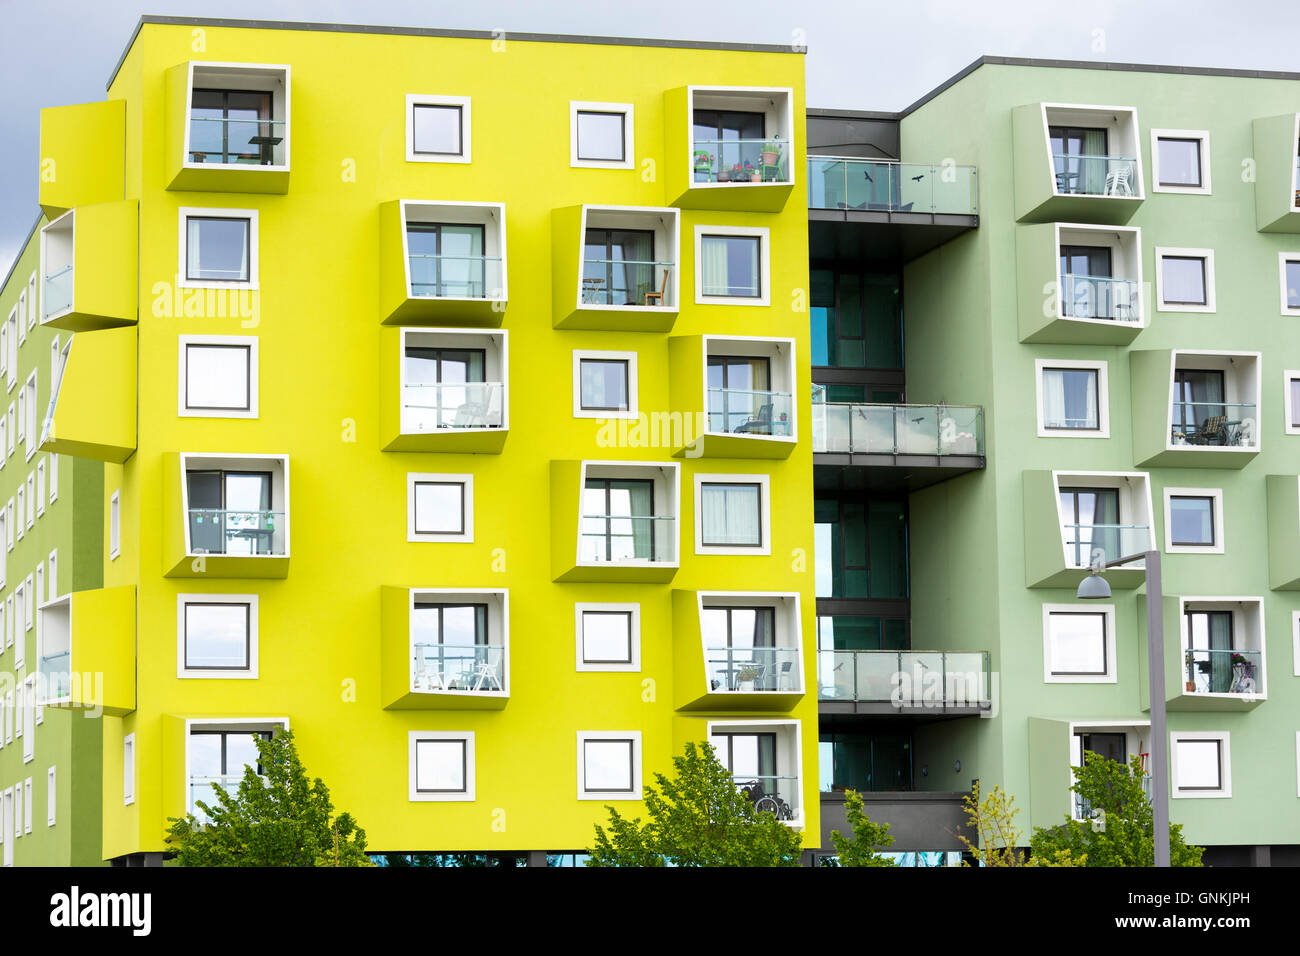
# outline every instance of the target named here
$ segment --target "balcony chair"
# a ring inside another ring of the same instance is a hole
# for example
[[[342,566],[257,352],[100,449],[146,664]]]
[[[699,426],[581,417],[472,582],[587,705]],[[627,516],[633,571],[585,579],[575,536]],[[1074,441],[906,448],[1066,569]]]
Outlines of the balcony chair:
[[[485,404],[478,402],[467,402],[458,407],[453,418],[452,428],[486,427],[487,411]]]
[[[414,685],[416,690],[432,691],[437,690],[443,691],[447,689],[441,670],[438,666],[429,667],[423,661],[419,661],[416,665]]]
[[[733,433],[772,434],[772,424],[773,404],[769,403],[760,406],[758,412],[746,421],[735,428]]]
[[[796,689],[796,683],[794,678],[793,661],[782,662],[777,676],[777,690],[788,690],[792,691]]]
[[[1186,440],[1189,444],[1200,445],[1229,445],[1229,434],[1226,415],[1208,417],[1202,423],[1199,429],[1186,435]]]
[[[582,302],[585,304],[607,304],[599,301],[597,297],[604,293],[605,280],[600,278],[582,278]]]
[[[1134,193],[1131,182],[1132,172],[1132,163],[1126,160],[1109,162],[1105,186],[1105,194],[1109,196],[1125,196],[1132,197]]]
[[[475,691],[483,690],[485,682],[495,685],[495,689],[499,691],[504,689],[497,675],[497,666],[489,662],[481,662],[476,664],[473,674],[474,683],[471,689]],[[488,689],[492,689],[489,685]]]
[[[666,289],[669,279],[669,269],[665,268],[661,288],[659,292],[648,292],[644,294],[644,298],[643,305],[648,306],[653,304],[657,306],[663,306],[666,293]]]

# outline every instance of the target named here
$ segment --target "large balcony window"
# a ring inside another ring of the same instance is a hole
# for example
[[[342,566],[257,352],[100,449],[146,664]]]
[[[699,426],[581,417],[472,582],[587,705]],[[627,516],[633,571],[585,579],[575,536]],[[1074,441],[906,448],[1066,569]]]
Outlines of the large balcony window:
[[[1106,321],[1142,325],[1141,277],[1139,260],[1140,236],[1137,230],[1062,226],[1058,230],[1059,307],[1061,318]]]
[[[417,693],[445,692],[456,693],[505,692],[506,648],[500,598],[493,595],[460,595],[416,592],[411,610],[412,690]]]
[[[1153,549],[1150,493],[1146,474],[1055,473],[1059,513],[1067,568],[1090,568],[1099,550],[1103,563]]]
[[[1222,695],[1262,698],[1266,696],[1264,664],[1264,647],[1261,603],[1259,599],[1191,599],[1182,600],[1183,675],[1185,696]]]
[[[260,777],[265,772],[259,762],[257,739],[269,740],[275,732],[288,724],[284,721],[233,720],[228,722],[216,721],[209,722],[191,721],[188,728],[186,754],[187,776],[187,812],[194,814],[202,822],[207,822],[204,813],[197,805],[198,800],[214,807],[218,804],[217,790],[222,790],[234,796],[247,770],[251,766]]]
[[[691,148],[693,181],[697,183],[728,184],[766,183],[788,183],[792,181],[790,170],[789,97],[786,91],[751,90],[698,90],[693,90],[691,121],[692,129]]]
[[[1133,107],[1035,103],[1013,109],[1014,177],[1016,188],[1016,218],[1021,221],[1067,220],[1077,218],[1087,221],[1126,222],[1145,195],[1137,113]]]
[[[169,110],[175,110],[168,137],[169,149],[177,152],[168,156],[169,188],[246,192],[286,192],[290,149],[290,67],[283,65],[200,62],[190,61],[169,70],[167,82]]]
[[[384,272],[380,306],[385,322],[412,316],[445,316],[448,324],[501,324],[506,298],[505,206],[495,203],[401,200],[381,207],[381,268]],[[401,276],[402,288],[393,288],[392,280]],[[400,247],[396,242],[396,229],[400,229]]]
[[[795,435],[795,412],[793,400],[793,343],[788,340],[767,340],[752,338],[727,338],[708,336],[705,340],[705,371],[707,398],[707,433],[789,438]]]
[[[187,468],[186,479],[190,543],[195,553],[238,555],[272,555],[285,553],[283,527],[285,514],[283,507],[275,509],[275,473],[271,470],[250,470],[257,465],[250,465],[249,470],[199,467]]]
[[[1187,467],[1242,468],[1261,451],[1261,354],[1253,351],[1130,350],[1129,354],[1134,460],[1141,466],[1168,465]]]
[[[802,685],[798,623],[792,616],[793,599],[775,596],[766,600],[725,594],[703,595],[700,617],[707,680],[711,691],[749,693],[799,692]]]
[[[606,478],[588,477],[584,484],[583,503],[582,560],[594,562],[652,561],[663,549],[662,542],[656,547],[656,537],[674,534],[675,522],[672,516],[655,514],[654,480],[647,478]]]
[[[1256,404],[1248,401],[1229,401],[1230,383],[1231,369],[1178,367],[1174,374],[1174,396],[1171,412],[1171,440],[1177,444],[1236,447],[1248,447],[1255,443]]]
[[[1051,125],[1049,129],[1049,145],[1052,155],[1057,193],[1064,194],[1136,196],[1137,192],[1136,155],[1122,155],[1124,142],[1121,136],[1116,136],[1115,153],[1111,150],[1112,131],[1106,127],[1062,125]]]
[[[401,394],[401,430],[403,434],[420,434],[455,429],[503,428],[506,384],[504,380],[504,333],[484,334],[458,332],[454,330],[423,330],[409,328],[403,330],[403,360]]]
[[[1088,753],[1127,766],[1132,757],[1142,755],[1145,769],[1144,747],[1149,751],[1150,726],[1144,725],[1127,727],[1111,725],[1103,725],[1092,727],[1073,725],[1071,737],[1071,779],[1075,778],[1078,769],[1084,766]],[[1075,820],[1088,820],[1094,818],[1095,812],[1088,800],[1072,792],[1072,814]],[[1143,789],[1149,801],[1151,795],[1151,778],[1148,771],[1143,777]]]
[[[779,819],[797,826],[802,823],[802,775],[798,721],[711,721],[708,726],[709,740],[719,761],[730,771],[737,786],[754,804],[756,809],[774,814]]]

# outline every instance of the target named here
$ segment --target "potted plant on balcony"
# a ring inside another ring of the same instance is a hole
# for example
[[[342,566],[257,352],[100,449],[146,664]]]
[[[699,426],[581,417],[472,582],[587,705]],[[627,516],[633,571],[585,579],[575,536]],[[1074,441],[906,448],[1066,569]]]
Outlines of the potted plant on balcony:
[[[732,173],[731,169],[719,165],[716,175],[717,182],[730,182]]]
[[[693,169],[697,173],[711,174],[713,169],[713,155],[706,151],[698,150],[693,153]]]
[[[754,665],[747,665],[740,667],[737,673],[738,689],[744,692],[753,692],[755,681],[761,673],[760,669]]]
[[[1185,685],[1185,691],[1191,693],[1195,691],[1195,681],[1192,674],[1192,669],[1194,660],[1192,651],[1189,650],[1185,652],[1185,672],[1186,676]]]
[[[778,166],[779,164],[782,145],[778,137],[763,144],[761,155],[761,163],[765,166]]]

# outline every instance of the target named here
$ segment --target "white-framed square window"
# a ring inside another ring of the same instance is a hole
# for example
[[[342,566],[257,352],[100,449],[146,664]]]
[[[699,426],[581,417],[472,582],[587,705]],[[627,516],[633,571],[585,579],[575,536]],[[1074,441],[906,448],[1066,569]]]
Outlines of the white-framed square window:
[[[1152,128],[1151,133],[1151,156],[1154,192],[1203,195],[1211,195],[1210,133],[1204,130],[1158,129]]]
[[[570,167],[621,169],[632,169],[635,164],[634,139],[634,109],[632,104],[576,101],[570,101]]]
[[[1216,311],[1214,253],[1213,249],[1156,247],[1155,252],[1157,309],[1167,312],[1189,312],[1212,313]]]
[[[1170,732],[1172,795],[1176,798],[1231,798],[1230,736],[1229,732],[1207,731]]]
[[[699,473],[694,476],[695,530],[695,553],[721,555],[771,555],[769,475],[763,474],[725,474]]]
[[[1038,437],[1055,437],[1109,438],[1108,363],[1104,361],[1089,361],[1054,359],[1037,359],[1035,363]]]
[[[635,419],[639,416],[638,405],[637,355],[636,351],[615,351],[573,350],[573,414],[575,418],[619,419]]]
[[[254,336],[199,336],[181,335],[178,340],[178,416],[185,417],[258,418],[258,338]]]
[[[110,498],[108,547],[110,560],[117,558],[120,554],[121,510],[120,506],[121,490],[119,489],[112,493]]]
[[[475,732],[437,731],[417,731],[408,732],[408,800],[412,802],[470,802],[475,800]]]
[[[178,270],[179,284],[182,288],[259,289],[258,210],[197,207],[180,207],[179,212],[179,251]]]
[[[766,306],[770,304],[770,254],[769,231],[766,227],[714,226],[696,225],[694,229],[695,295],[696,304]]]
[[[258,596],[254,594],[190,594],[177,595],[177,678],[194,678],[256,679],[258,675]]]
[[[123,805],[130,805],[134,803],[135,797],[135,737],[134,733],[125,735],[123,741]]]
[[[408,162],[434,162],[467,164],[471,162],[471,98],[463,96],[407,94],[405,98],[406,156]]]
[[[46,459],[41,459],[37,464],[35,475],[35,504],[37,517],[43,516],[46,508]]]
[[[411,542],[473,542],[473,474],[407,473],[408,533],[407,540]]]
[[[640,672],[640,603],[575,603],[576,669],[580,672]]]
[[[1300,316],[1300,252],[1279,252],[1280,302],[1281,314],[1287,316]]]
[[[579,800],[642,800],[642,744],[640,731],[577,731],[577,780]]]
[[[1094,605],[1090,604],[1043,604],[1044,682],[1049,683],[1115,683],[1117,679],[1116,638],[1116,614],[1114,605]]]
[[[1165,535],[1165,552],[1173,554],[1193,554],[1197,553],[1224,554],[1223,490],[1219,488],[1189,488],[1167,487],[1163,490]]]
[[[52,826],[56,825],[57,811],[56,766],[50,766],[47,771],[47,826]]]

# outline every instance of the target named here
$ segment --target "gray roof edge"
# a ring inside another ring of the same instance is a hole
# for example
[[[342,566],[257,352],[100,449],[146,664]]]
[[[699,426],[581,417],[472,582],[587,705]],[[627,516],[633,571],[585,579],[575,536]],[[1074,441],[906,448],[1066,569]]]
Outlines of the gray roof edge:
[[[20,245],[9,268],[0,284],[0,293],[7,286],[30,241],[40,225],[44,213],[39,211],[28,233]]]

